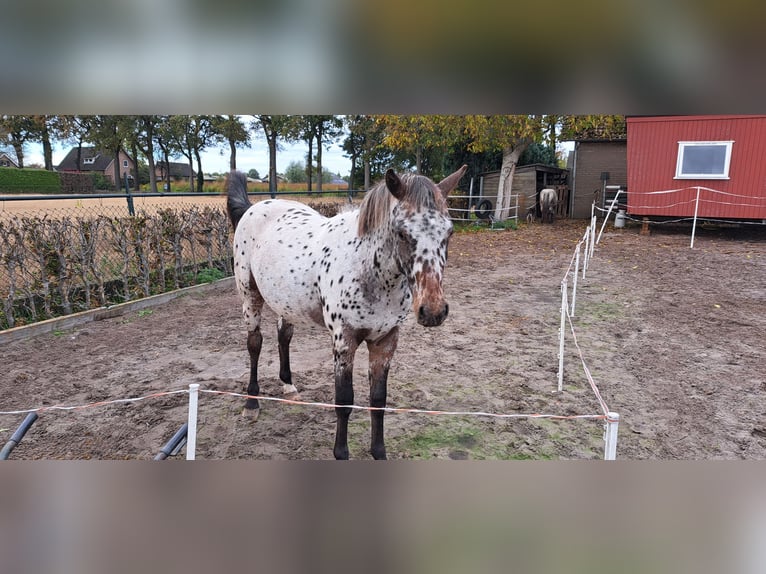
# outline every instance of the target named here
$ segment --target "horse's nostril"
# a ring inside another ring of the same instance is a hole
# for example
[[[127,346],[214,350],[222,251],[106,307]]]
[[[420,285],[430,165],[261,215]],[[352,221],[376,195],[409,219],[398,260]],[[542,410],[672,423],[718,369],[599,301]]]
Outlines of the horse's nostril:
[[[445,304],[444,311],[444,316],[446,317],[449,313],[449,306],[446,302]]]
[[[426,313],[425,306],[423,305],[421,305],[418,310],[418,315],[420,319],[423,319],[424,318]]]

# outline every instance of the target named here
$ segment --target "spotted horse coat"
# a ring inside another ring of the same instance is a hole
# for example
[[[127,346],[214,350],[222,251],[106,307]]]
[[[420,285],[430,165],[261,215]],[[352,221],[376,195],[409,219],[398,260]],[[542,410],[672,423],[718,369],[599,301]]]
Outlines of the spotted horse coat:
[[[248,332],[247,345],[250,357],[250,376],[247,392],[251,397],[259,395],[257,368],[262,342],[260,323],[264,302],[279,316],[278,337],[281,382],[286,397],[297,397],[289,362],[289,349],[294,324],[312,322],[326,327],[332,336],[336,405],[354,404],[352,376],[355,351],[365,341],[369,352],[370,407],[385,407],[388,370],[398,342],[399,327],[413,309],[421,326],[438,326],[446,319],[449,309],[441,286],[452,227],[445,200],[467,169],[466,165],[437,184],[422,175],[398,175],[389,169],[384,180],[368,192],[360,208],[327,218],[300,202],[270,199],[251,205],[247,196],[245,175],[234,171],[229,176],[227,207],[235,229],[233,245],[236,286],[241,297],[243,313]],[[351,408],[338,406],[334,457],[348,459],[347,429]],[[386,459],[383,435],[383,410],[371,411],[371,453],[375,459]],[[247,398],[244,413],[256,418],[260,404],[256,398]]]

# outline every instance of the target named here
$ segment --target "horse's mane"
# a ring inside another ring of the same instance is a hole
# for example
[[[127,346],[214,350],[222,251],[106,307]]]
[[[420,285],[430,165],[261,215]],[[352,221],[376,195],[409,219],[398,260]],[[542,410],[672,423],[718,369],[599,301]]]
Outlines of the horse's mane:
[[[393,206],[399,201],[390,193],[384,179],[368,191],[360,207],[358,233],[360,237],[371,233],[389,223]],[[442,210],[446,209],[446,203],[434,182],[425,176],[408,173],[399,176],[405,189],[404,195],[401,201],[410,204],[415,210],[426,209],[433,209]]]

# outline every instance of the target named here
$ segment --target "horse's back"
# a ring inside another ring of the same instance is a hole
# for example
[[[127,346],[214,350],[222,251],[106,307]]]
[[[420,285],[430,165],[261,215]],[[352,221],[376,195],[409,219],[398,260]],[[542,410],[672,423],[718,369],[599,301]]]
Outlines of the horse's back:
[[[240,291],[247,291],[250,287],[251,278],[266,304],[279,315],[293,322],[312,322],[322,324],[322,306],[317,284],[323,245],[330,220],[304,204],[286,200],[267,200],[253,205],[243,216],[235,232],[234,243],[235,271]]]

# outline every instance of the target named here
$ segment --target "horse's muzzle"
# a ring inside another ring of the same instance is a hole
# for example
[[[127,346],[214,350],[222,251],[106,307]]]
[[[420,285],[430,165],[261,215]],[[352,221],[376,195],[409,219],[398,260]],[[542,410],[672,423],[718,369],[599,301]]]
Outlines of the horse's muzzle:
[[[449,310],[449,305],[445,302],[442,306],[435,310],[430,308],[425,305],[421,305],[418,309],[417,319],[419,324],[426,327],[432,327],[441,325],[447,317]]]

